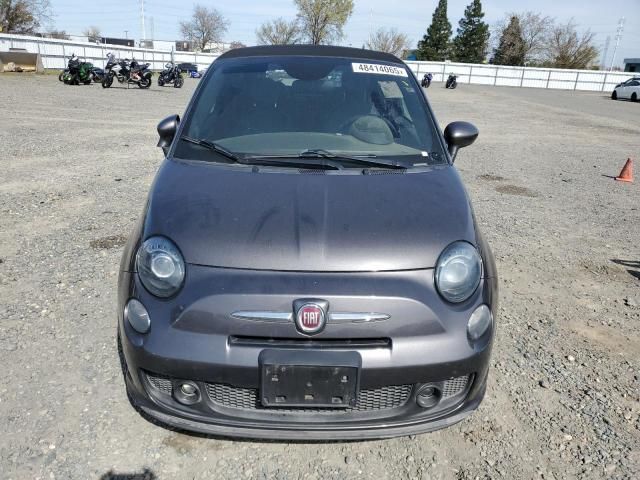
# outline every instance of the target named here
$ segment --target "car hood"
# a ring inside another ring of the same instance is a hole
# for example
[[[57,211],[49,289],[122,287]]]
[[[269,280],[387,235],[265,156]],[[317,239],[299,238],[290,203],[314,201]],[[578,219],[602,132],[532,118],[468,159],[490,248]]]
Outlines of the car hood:
[[[420,173],[392,173],[364,175],[276,172],[254,172],[244,169],[204,163],[166,160],[159,171],[151,191],[144,224],[143,239],[153,235],[164,235],[173,240],[181,250],[187,263],[230,268],[293,271],[376,271],[432,268],[444,248],[454,240],[476,242],[472,209],[457,171],[451,166],[436,167]]]

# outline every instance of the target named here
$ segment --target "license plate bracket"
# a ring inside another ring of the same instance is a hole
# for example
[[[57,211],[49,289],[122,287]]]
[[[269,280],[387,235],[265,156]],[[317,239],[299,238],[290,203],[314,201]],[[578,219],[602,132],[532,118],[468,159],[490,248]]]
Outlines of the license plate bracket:
[[[356,352],[333,352],[264,350],[259,357],[261,377],[260,399],[264,407],[311,408],[347,408],[355,405],[359,388],[359,373],[361,365],[361,356]]]

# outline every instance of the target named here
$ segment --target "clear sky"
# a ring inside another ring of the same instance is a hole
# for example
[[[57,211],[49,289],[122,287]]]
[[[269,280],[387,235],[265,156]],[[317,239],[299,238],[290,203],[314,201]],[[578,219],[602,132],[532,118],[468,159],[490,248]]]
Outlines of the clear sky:
[[[616,64],[621,65],[624,57],[640,57],[640,0],[482,0],[486,22],[493,24],[508,12],[531,10],[555,17],[563,22],[573,18],[581,30],[589,28],[596,34],[595,43],[602,55],[607,36],[611,37],[607,63],[611,61],[618,21],[622,15],[626,17],[624,33],[616,58]],[[232,1],[204,0],[196,1],[186,0],[145,0],[146,36],[164,40],[180,40],[178,22],[189,18],[194,3],[216,8],[230,20],[230,26],[224,41],[240,41],[249,45],[255,43],[255,29],[263,22],[276,17],[295,18],[295,8],[292,0],[236,0]],[[355,0],[355,10],[345,29],[344,45],[362,46],[368,37],[370,29],[382,27],[395,27],[409,35],[414,44],[423,37],[438,0]],[[79,34],[90,25],[97,25],[105,36],[124,37],[126,29],[129,38],[141,38],[140,0],[111,0],[101,3],[84,0],[51,0],[54,13],[55,28],[64,30],[71,34]],[[466,5],[472,0],[448,0],[448,15],[454,31]]]

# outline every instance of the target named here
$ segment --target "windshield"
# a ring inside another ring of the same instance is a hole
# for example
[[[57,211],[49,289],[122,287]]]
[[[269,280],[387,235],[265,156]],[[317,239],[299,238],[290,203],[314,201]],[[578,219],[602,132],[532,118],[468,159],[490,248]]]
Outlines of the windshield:
[[[179,141],[175,153],[175,157],[225,162],[229,159],[203,148],[203,142],[214,143],[241,158],[274,157],[298,157],[310,151],[320,151],[327,155],[388,159],[407,166],[440,164],[447,163],[437,136],[437,131],[415,82],[404,65],[357,61],[348,58],[290,56],[229,59],[217,62],[202,88],[182,133],[189,141]]]

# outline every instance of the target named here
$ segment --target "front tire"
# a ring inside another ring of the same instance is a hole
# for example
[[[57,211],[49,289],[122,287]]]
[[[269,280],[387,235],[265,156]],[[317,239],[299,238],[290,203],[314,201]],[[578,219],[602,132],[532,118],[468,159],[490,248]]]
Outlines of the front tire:
[[[161,77],[158,77],[158,81],[157,82],[158,86],[162,87],[163,86],[164,86],[165,81],[164,83],[163,77],[159,76]]]
[[[631,101],[633,102],[637,102],[638,100],[638,98],[637,93],[634,92],[631,96]]]
[[[182,87],[184,83],[184,79],[180,76],[179,76],[175,79],[174,84],[174,88],[180,88]]]
[[[108,74],[107,76],[106,74],[101,83],[101,84],[103,88],[110,88],[113,82],[113,74]]]
[[[65,72],[64,71],[60,72],[60,73],[58,77],[58,79],[60,82],[64,82],[64,78]]]
[[[151,83],[151,79],[147,77],[144,77],[140,79],[138,83],[139,88],[143,89],[147,89],[150,87]]]
[[[614,90],[611,95],[611,99],[613,100],[617,100],[617,92]]]

